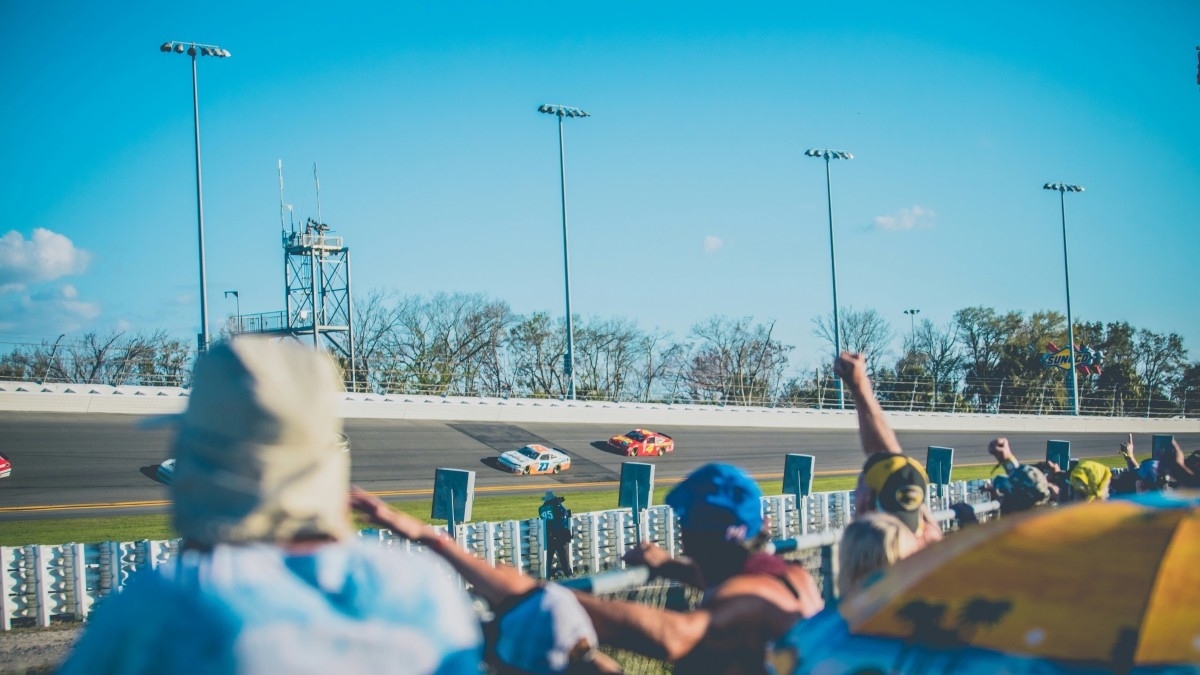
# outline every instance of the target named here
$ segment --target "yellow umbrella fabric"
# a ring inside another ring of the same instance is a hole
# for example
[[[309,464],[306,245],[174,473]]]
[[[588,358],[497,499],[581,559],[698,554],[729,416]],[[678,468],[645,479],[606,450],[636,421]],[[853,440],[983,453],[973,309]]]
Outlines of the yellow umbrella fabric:
[[[1200,499],[1192,497],[1167,508],[1129,501],[1093,502],[1039,510],[956,532],[897,565],[874,584],[841,604],[839,609],[852,634],[889,637],[935,649],[980,648],[1009,654],[1042,658],[1084,666],[1112,668],[1200,662]]]

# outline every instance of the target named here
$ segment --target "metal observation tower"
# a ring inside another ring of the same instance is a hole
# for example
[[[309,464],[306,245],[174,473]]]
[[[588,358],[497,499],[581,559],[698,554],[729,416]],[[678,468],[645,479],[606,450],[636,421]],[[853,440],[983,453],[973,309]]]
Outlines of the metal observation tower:
[[[355,362],[355,344],[352,324],[353,308],[351,285],[350,251],[341,236],[332,234],[330,226],[322,222],[320,213],[319,182],[314,163],[314,177],[317,181],[317,219],[308,218],[301,228],[286,216],[293,208],[283,201],[282,161],[279,161],[281,235],[284,268],[285,310],[237,317],[231,332],[288,335],[303,340],[311,340],[315,349],[328,349],[337,357],[343,369],[347,370],[352,390],[356,389]]]

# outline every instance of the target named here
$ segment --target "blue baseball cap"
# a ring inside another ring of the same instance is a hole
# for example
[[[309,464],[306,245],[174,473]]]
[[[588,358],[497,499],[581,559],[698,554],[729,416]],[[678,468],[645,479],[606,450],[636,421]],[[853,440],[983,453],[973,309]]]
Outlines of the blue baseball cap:
[[[728,464],[713,463],[705,465],[693,472],[667,495],[666,502],[678,515],[682,526],[690,529],[714,532],[724,532],[727,541],[743,541],[754,537],[761,531],[763,524],[761,509],[762,493],[756,482],[740,469]]]
[[[1137,475],[1139,479],[1146,483],[1157,484],[1159,481],[1161,470],[1161,465],[1159,461],[1151,459],[1141,463],[1137,471]]]

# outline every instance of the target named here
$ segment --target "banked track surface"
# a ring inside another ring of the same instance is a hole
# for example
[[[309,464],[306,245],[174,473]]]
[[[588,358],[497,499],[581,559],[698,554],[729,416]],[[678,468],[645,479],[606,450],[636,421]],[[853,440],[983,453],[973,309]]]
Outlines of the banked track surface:
[[[428,498],[436,467],[475,470],[477,494],[525,492],[534,500],[545,490],[610,488],[618,480],[621,463],[629,460],[604,448],[606,438],[628,430],[607,425],[548,423],[508,423],[349,419],[345,426],[352,443],[352,480],[368,489],[395,498]],[[13,475],[0,481],[0,520],[166,511],[167,489],[154,478],[155,468],[167,454],[169,430],[139,430],[140,416],[0,412],[0,452],[13,461]],[[735,463],[760,478],[779,478],[785,453],[798,452],[815,455],[817,472],[852,472],[860,467],[863,457],[855,431],[680,426],[655,429],[675,437],[678,450],[670,456],[637,459],[656,464],[656,478],[661,484],[680,479],[697,466],[714,460]],[[573,468],[557,476],[515,476],[496,468],[494,458],[501,452],[532,442],[540,442],[566,450],[573,458]],[[898,434],[904,449],[923,461],[928,445],[955,447],[956,464],[987,464],[986,443],[997,434],[987,432],[913,431]],[[1043,457],[1047,438],[1071,440],[1073,457],[1114,456],[1122,436],[1110,433],[1008,433],[1018,457],[1032,461]],[[1187,450],[1200,444],[1200,434],[1175,434]],[[1140,452],[1149,450],[1149,434],[1135,434]]]

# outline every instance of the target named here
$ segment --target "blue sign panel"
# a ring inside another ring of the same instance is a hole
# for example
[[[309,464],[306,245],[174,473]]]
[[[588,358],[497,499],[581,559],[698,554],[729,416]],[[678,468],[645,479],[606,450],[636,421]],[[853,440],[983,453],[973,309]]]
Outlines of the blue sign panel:
[[[1070,445],[1069,441],[1061,440],[1047,440],[1046,460],[1053,462],[1058,465],[1062,470],[1070,470]]]
[[[649,463],[629,462],[622,462],[621,470],[618,507],[630,507],[636,517],[644,509],[651,505],[654,480],[654,465]]]
[[[1164,451],[1173,450],[1172,445],[1174,439],[1172,435],[1164,435],[1156,434],[1152,436],[1152,459],[1160,459]]]
[[[452,525],[471,520],[474,492],[475,472],[448,468],[438,468],[435,472],[435,480],[431,518],[445,520]]]
[[[789,453],[785,457],[785,462],[783,484],[783,493],[794,495],[797,499],[797,505],[800,498],[810,495],[812,490],[815,460],[815,456]]]
[[[951,477],[954,452],[952,448],[933,446],[928,446],[926,468],[931,484],[941,486],[948,485],[951,481]]]

